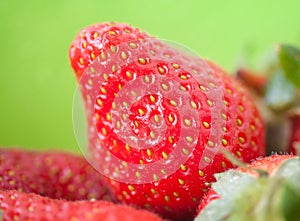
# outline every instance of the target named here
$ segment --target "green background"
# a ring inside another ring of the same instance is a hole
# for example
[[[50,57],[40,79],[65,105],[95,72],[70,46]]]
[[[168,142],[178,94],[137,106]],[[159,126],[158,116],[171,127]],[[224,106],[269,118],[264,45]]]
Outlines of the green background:
[[[193,49],[202,56],[210,58],[224,67],[231,72],[240,64],[245,53],[251,53],[254,58],[271,50],[276,43],[285,42],[300,45],[300,1],[296,0],[281,1],[277,0],[270,1],[254,0],[250,1],[232,0],[210,0],[205,1],[189,0],[182,1],[168,0],[103,0],[88,1],[78,0],[25,1],[1,0],[0,5],[0,106],[0,146],[20,146],[33,149],[61,148],[66,150],[79,151],[73,131],[72,120],[72,100],[76,84],[68,59],[68,48],[75,35],[81,28],[97,22],[112,21],[126,22],[138,27],[158,37],[175,41],[185,45]]]

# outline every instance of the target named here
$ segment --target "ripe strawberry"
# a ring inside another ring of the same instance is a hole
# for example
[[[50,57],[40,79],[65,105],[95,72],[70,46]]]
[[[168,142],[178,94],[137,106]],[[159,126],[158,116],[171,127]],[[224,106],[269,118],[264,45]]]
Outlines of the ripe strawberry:
[[[0,190],[16,190],[24,192],[31,192],[52,198],[63,198],[69,200],[98,199],[111,200],[110,194],[100,173],[90,166],[85,159],[71,154],[59,152],[46,152],[42,153],[30,151],[26,151],[19,149],[0,149]]]
[[[183,50],[175,48],[124,24],[101,24],[88,27],[80,32],[72,43],[70,50],[71,63],[76,74],[81,77],[79,82],[87,111],[89,148],[94,164],[104,174],[110,178],[110,183],[115,196],[122,202],[153,210],[167,218],[175,220],[189,220],[195,216],[197,205],[214,180],[213,174],[234,167],[220,151],[221,147],[230,151],[242,160],[247,162],[264,154],[264,127],[260,116],[247,91],[220,68],[211,62],[205,61]],[[99,56],[90,60],[92,53]],[[78,62],[84,64],[79,68]]]
[[[294,112],[290,114],[289,118],[291,122],[291,135],[289,141],[289,152],[293,153],[294,154],[300,154],[300,114],[299,109],[298,111],[294,111]]]
[[[30,193],[23,193],[16,191],[0,191],[0,208],[3,213],[3,221],[27,220],[36,221],[94,221],[98,220],[105,221],[109,221],[122,220],[127,221],[138,220],[161,221],[162,219],[155,215],[147,211],[138,210],[127,206],[117,205],[104,201],[77,201],[73,202],[61,200],[56,200]]]
[[[248,167],[231,170],[216,175],[218,180],[212,187],[208,193],[204,198],[198,208],[199,213],[195,221],[208,221],[212,220],[216,221],[227,220],[295,220],[293,219],[286,219],[287,216],[293,216],[299,218],[295,213],[294,209],[298,209],[300,201],[300,185],[299,181],[300,173],[300,162],[299,157],[288,155],[272,155],[272,156],[261,158],[251,163]],[[297,191],[291,195],[295,200],[288,199],[290,191]],[[286,199],[290,202],[285,202]]]

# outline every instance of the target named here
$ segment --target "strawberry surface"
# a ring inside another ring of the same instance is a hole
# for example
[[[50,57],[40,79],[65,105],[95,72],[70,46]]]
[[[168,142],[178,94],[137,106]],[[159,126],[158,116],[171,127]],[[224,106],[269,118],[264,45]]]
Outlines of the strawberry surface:
[[[36,194],[28,193],[24,193],[16,191],[0,191],[0,208],[2,211],[3,221],[27,220],[36,221],[51,221],[55,220],[60,221],[94,221],[98,220],[105,221],[111,221],[124,220],[128,221],[137,220],[158,221],[163,220],[157,216],[147,211],[138,210],[127,206],[116,205],[110,202],[102,201],[77,201],[73,202],[47,198]]]
[[[102,175],[98,172],[83,158],[72,154],[52,151],[48,152],[24,151],[24,150],[13,148],[15,149],[0,149],[0,190],[16,190],[24,192],[31,192],[52,198],[61,198],[69,200],[99,199],[108,200],[112,200],[110,193],[104,182]]]
[[[114,194],[119,201],[149,209],[174,220],[190,220],[195,216],[197,207],[201,199],[215,179],[213,174],[234,167],[221,152],[222,147],[229,150],[246,163],[264,154],[264,126],[260,115],[249,94],[240,83],[230,77],[219,67],[212,62],[204,60],[182,48],[175,47],[151,37],[128,25],[112,23],[113,24],[98,24],[86,28],[77,35],[70,48],[70,60],[79,82],[86,109],[88,125],[89,153],[94,166],[109,178],[110,185]]]

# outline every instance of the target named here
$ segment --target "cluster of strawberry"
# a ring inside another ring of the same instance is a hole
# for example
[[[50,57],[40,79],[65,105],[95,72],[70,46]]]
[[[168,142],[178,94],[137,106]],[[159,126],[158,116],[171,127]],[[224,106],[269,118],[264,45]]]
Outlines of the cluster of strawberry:
[[[52,152],[43,153],[27,152],[17,149],[0,149],[0,213],[4,221],[17,220],[81,220],[163,220],[163,219],[184,221],[193,220],[276,220],[272,217],[284,217],[279,220],[293,220],[284,218],[293,217],[299,194],[300,161],[296,155],[275,155],[265,158],[265,128],[263,120],[254,101],[247,88],[237,80],[229,76],[219,67],[210,61],[204,60],[182,48],[159,40],[125,24],[105,23],[93,25],[82,30],[71,44],[69,55],[72,67],[76,75],[86,110],[88,145],[87,149],[93,168],[85,158],[66,153]],[[242,77],[249,86],[253,85],[260,91],[265,82],[243,72]],[[291,195],[296,196],[296,203],[286,208],[285,200],[290,200]],[[293,135],[293,148],[299,140],[299,126],[294,126],[298,132]],[[240,168],[232,170],[236,165]]]

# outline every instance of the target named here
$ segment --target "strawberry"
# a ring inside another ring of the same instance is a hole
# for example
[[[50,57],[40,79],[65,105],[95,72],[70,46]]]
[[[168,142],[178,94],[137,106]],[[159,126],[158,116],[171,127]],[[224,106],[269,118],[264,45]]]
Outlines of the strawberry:
[[[91,167],[84,158],[67,153],[57,152],[45,152],[41,153],[32,151],[26,151],[19,149],[0,149],[0,190],[16,190],[26,192],[31,192],[53,198],[63,198],[69,200],[97,199],[112,200],[101,174]]]
[[[52,199],[31,193],[23,193],[16,191],[0,191],[0,208],[3,213],[3,221],[27,220],[36,221],[94,221],[98,220],[105,221],[123,220],[129,221],[133,220],[162,221],[158,216],[147,211],[138,210],[127,206],[117,205],[110,202],[102,201],[77,201],[73,202],[61,200]]]
[[[300,113],[299,109],[298,109],[291,112],[289,117],[291,124],[291,135],[289,141],[289,152],[293,153],[294,154],[300,154]]]
[[[84,29],[77,35],[70,48],[70,60],[79,82],[87,113],[89,147],[88,152],[95,167],[109,178],[111,189],[119,201],[155,211],[165,217],[175,220],[191,220],[196,214],[197,205],[214,180],[213,174],[234,167],[220,151],[224,147],[246,162],[264,154],[264,127],[260,115],[247,91],[235,80],[230,77],[219,67],[210,61],[206,61],[180,48],[174,47],[126,25],[113,23],[94,25]]]
[[[200,221],[204,220],[208,221],[213,220],[215,221],[228,220],[296,220],[300,217],[295,213],[298,209],[300,201],[300,161],[299,157],[290,155],[274,155],[258,159],[246,167],[242,167],[224,172],[220,174],[216,174],[217,182],[213,184],[211,189],[202,201],[198,208],[199,213],[195,221]],[[294,219],[288,219],[291,215]]]

